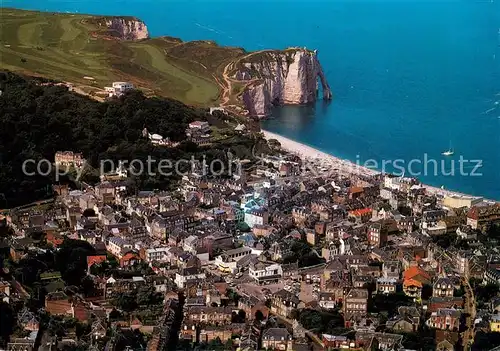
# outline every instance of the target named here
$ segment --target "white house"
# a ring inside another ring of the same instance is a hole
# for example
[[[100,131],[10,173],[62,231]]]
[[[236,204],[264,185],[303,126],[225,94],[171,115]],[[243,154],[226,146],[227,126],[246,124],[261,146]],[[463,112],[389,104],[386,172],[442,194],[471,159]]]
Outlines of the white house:
[[[195,254],[197,253],[197,249],[199,240],[197,236],[191,235],[184,240],[183,249],[185,251]]]
[[[266,281],[269,281],[282,278],[283,272],[281,265],[276,263],[271,264],[262,262],[257,262],[259,263],[249,265],[249,276],[255,280],[259,283]]]
[[[126,91],[133,90],[135,86],[131,83],[127,82],[113,82],[111,87],[105,87],[105,91],[108,92],[109,97],[115,96],[119,96],[126,92]]]
[[[132,249],[132,245],[126,240],[123,239],[119,237],[112,237],[108,239],[108,243],[106,247],[107,251],[119,258],[121,258],[123,253],[126,249]]]
[[[234,274],[237,270],[237,261],[246,256],[252,253],[252,249],[248,247],[241,247],[235,249],[229,250],[220,255],[215,258],[215,264],[220,270],[224,272],[228,272]]]
[[[244,222],[251,228],[252,228],[256,225],[267,225],[268,223],[268,215],[267,211],[258,209],[253,209],[246,212],[245,213]]]
[[[198,268],[196,267],[193,267],[189,268],[185,268],[180,270],[176,274],[174,282],[181,289],[185,287],[186,282],[199,279],[200,280],[206,279],[206,274]]]
[[[158,146],[163,146],[174,147],[178,145],[180,144],[178,143],[171,142],[169,138],[164,138],[162,135],[158,134],[153,134],[147,133],[148,137],[152,144]]]
[[[168,261],[169,253],[169,248],[167,247],[157,247],[159,248],[154,248],[146,249],[145,251],[146,261],[149,262],[155,261],[160,262],[166,262]]]
[[[210,127],[208,122],[204,121],[194,121],[189,124],[189,129],[198,130],[203,133],[210,131]]]

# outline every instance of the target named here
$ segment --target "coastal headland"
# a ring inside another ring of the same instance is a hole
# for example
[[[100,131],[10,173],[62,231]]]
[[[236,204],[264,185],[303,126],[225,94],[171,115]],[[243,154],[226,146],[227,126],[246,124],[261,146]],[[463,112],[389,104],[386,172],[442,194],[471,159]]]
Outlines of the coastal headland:
[[[263,50],[248,52],[241,48],[220,46],[212,41],[194,41],[186,42],[174,37],[150,37],[146,23],[134,17],[96,16],[77,14],[30,11],[2,7],[2,34],[0,38],[0,68],[33,76],[40,76],[68,83],[74,91],[98,99],[107,95],[103,88],[113,81],[130,81],[148,96],[161,96],[173,98],[189,105],[204,107],[222,106],[226,111],[242,116],[266,117],[273,105],[313,103],[318,97],[318,84],[322,86],[323,99],[332,99],[332,93],[318,58],[318,52],[307,48],[293,47],[282,50]],[[281,140],[285,148],[312,156],[330,160],[334,167],[341,166],[367,175],[376,174],[377,170],[364,168],[274,134],[273,139]],[[444,194],[455,192],[428,186],[429,191]]]
[[[248,52],[241,48],[220,46],[212,41],[198,41],[184,42],[178,38],[164,37],[150,38],[146,23],[134,17],[95,16],[76,14],[28,11],[8,8],[1,8],[2,34],[0,38],[0,68],[34,76],[40,76],[65,82],[73,87],[75,91],[98,99],[107,95],[103,88],[113,81],[129,81],[150,96],[162,96],[176,99],[190,105],[202,107],[221,106],[233,113],[245,116],[261,117],[268,114],[272,106],[282,104],[302,104],[314,102],[317,98],[317,83],[321,81],[324,99],[330,99],[332,95],[315,51],[304,48],[288,48],[284,50],[267,50]]]

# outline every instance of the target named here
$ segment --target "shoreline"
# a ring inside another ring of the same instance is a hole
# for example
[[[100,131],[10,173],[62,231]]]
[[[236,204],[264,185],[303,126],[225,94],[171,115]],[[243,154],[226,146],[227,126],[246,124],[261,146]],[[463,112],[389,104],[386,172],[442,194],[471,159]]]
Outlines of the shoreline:
[[[266,140],[274,139],[280,142],[282,148],[287,151],[306,159],[320,159],[331,166],[336,167],[341,174],[348,176],[373,176],[382,174],[382,172],[359,165],[349,160],[340,158],[317,149],[313,147],[293,140],[275,133],[262,129],[261,130]],[[421,186],[425,188],[428,193],[435,195],[454,197],[463,197],[488,200],[489,201],[497,201],[487,199],[482,196],[478,196],[462,193],[458,191],[443,189],[433,186],[421,183]]]

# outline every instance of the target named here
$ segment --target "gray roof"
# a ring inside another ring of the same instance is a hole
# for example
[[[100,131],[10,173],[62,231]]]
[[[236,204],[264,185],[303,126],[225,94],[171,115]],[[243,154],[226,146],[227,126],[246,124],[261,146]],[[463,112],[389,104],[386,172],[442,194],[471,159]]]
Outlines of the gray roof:
[[[290,333],[288,332],[286,328],[269,328],[263,332],[263,339],[266,340],[270,340],[268,339],[275,340],[287,340],[291,339]]]

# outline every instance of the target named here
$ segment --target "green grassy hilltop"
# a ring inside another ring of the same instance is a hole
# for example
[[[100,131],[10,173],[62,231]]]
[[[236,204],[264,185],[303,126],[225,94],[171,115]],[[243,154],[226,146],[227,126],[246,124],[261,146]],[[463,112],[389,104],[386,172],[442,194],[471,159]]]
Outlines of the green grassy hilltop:
[[[105,86],[109,86],[111,82],[124,80],[132,82],[147,93],[174,98],[188,104],[200,106],[214,106],[221,100],[224,87],[223,72],[226,65],[244,55],[244,49],[221,47],[210,41],[183,42],[176,38],[164,37],[134,41],[126,41],[106,36],[96,22],[97,16],[75,14],[47,13],[4,8],[0,8],[0,68],[31,75],[37,75],[72,83],[81,92],[99,96]]]

